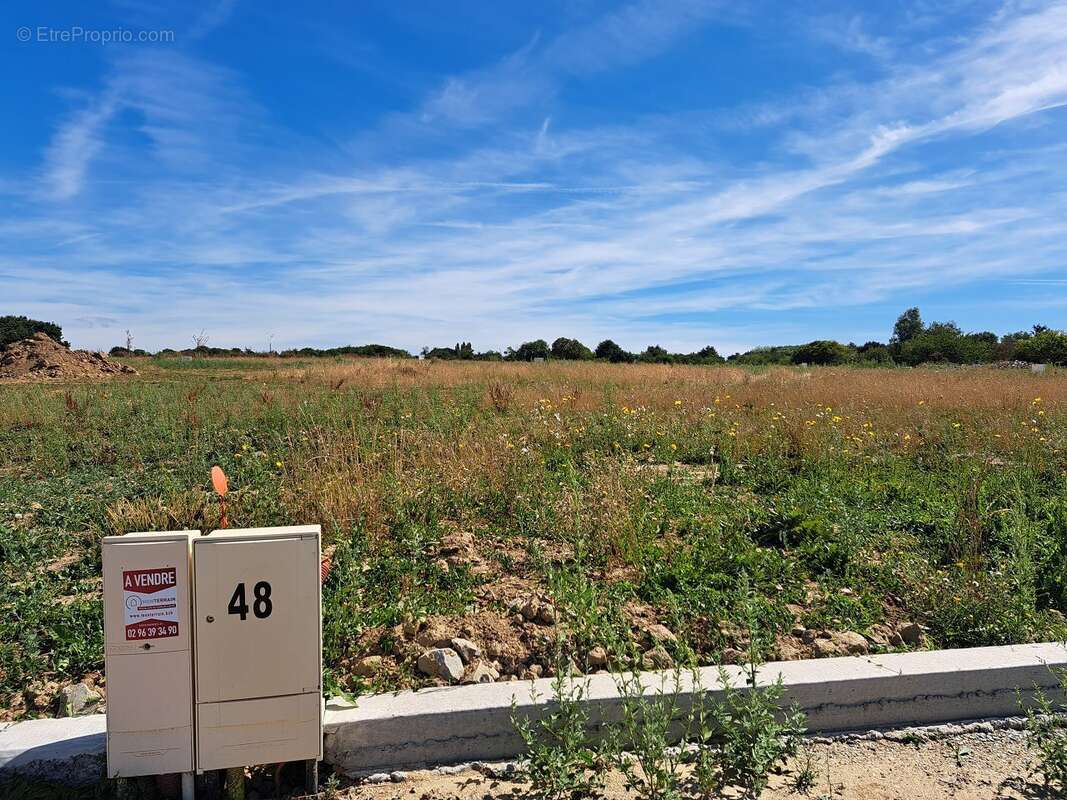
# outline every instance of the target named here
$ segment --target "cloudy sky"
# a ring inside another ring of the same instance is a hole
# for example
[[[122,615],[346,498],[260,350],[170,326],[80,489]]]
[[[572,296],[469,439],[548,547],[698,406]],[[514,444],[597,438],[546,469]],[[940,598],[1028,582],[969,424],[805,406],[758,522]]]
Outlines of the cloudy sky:
[[[1009,331],[1067,321],[1067,4],[1039,2],[782,3],[639,0],[632,2],[345,2],[291,5],[236,0],[217,4],[114,2],[8,2],[0,13],[0,82],[5,108],[0,137],[0,312],[56,320],[76,346],[103,348],[122,343],[128,327],[138,347],[187,346],[202,328],[217,346],[288,347],[379,342],[410,348],[471,340],[478,350],[563,335],[691,351],[710,342],[722,352],[820,338],[885,339],[898,312],[918,304],[927,319],[954,319],[967,330]]]

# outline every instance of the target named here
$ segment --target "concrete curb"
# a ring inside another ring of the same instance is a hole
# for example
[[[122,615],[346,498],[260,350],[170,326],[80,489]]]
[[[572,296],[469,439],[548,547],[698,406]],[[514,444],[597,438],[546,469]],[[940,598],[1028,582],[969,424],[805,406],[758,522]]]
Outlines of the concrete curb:
[[[1017,715],[1019,698],[1028,702],[1036,685],[1046,690],[1059,686],[1049,667],[1067,667],[1067,648],[1052,643],[770,663],[761,668],[759,682],[765,685],[781,676],[786,689],[783,705],[797,704],[807,715],[808,731],[817,733],[897,727]],[[512,703],[519,714],[537,717],[549,708],[544,699],[552,697],[551,679],[537,681],[443,688],[361,698],[355,708],[328,707],[325,728],[325,760],[351,776],[461,762],[506,760],[520,754],[524,746],[511,725]],[[585,697],[593,733],[619,718],[622,703],[613,675],[603,674],[577,679],[587,682]],[[644,673],[641,679],[649,692],[675,689],[673,672]],[[701,668],[698,684],[714,696],[720,683],[718,668]],[[682,674],[679,705],[684,715],[696,693],[691,675]],[[724,669],[733,686],[744,686],[740,667]]]
[[[820,733],[888,728],[1017,715],[1019,698],[1027,702],[1036,686],[1049,691],[1059,685],[1049,667],[1067,668],[1067,649],[1058,643],[1039,644],[769,663],[760,670],[760,684],[782,678],[786,689],[783,704],[797,704],[807,715],[809,732]],[[325,719],[325,760],[351,776],[445,764],[512,759],[523,750],[511,724],[512,702],[520,714],[537,717],[550,709],[551,679],[441,688],[359,698],[356,707],[328,704]],[[0,781],[13,773],[72,784],[86,784],[103,778],[106,726],[103,714],[69,719],[30,720],[0,728]],[[574,680],[587,681],[586,700],[594,733],[620,716],[621,700],[613,675],[602,674]],[[675,689],[673,672],[649,672],[640,676],[649,693]],[[682,674],[678,702],[684,713],[699,690],[690,674]],[[697,684],[715,695],[720,681],[717,667],[700,669]],[[725,667],[726,676],[735,685],[743,685],[740,667]]]
[[[37,719],[16,723],[0,730],[0,781],[14,773],[76,786],[93,783],[105,777],[106,715],[98,714],[64,719]]]

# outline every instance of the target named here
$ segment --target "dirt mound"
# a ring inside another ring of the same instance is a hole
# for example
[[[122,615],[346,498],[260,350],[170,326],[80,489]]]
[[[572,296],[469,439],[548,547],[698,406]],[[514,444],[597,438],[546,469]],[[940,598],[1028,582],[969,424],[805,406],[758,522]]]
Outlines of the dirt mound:
[[[134,369],[116,362],[102,353],[71,350],[58,343],[43,333],[36,333],[31,337],[11,344],[0,352],[0,380],[57,380],[98,379],[117,374],[137,374]]]

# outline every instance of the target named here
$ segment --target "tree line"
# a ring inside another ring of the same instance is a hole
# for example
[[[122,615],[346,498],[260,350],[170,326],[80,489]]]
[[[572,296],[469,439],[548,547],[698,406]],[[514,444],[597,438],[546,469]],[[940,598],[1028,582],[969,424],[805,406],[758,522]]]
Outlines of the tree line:
[[[611,340],[603,340],[593,351],[575,338],[559,337],[550,346],[546,340],[539,339],[522,343],[518,348],[509,347],[503,353],[491,350],[482,352],[475,352],[470,342],[457,343],[454,347],[423,348],[421,355],[425,358],[445,360],[500,361],[526,361],[559,360],[590,361],[597,360],[615,363],[652,363],[717,364],[726,362],[711,345],[693,353],[672,353],[657,345],[651,345],[645,350],[639,353],[628,352]]]
[[[902,313],[895,322],[888,342],[870,341],[860,345],[829,340],[817,340],[803,345],[762,347],[731,356],[728,361],[741,364],[803,364],[838,365],[851,363],[870,366],[887,365],[917,366],[923,364],[983,364],[1013,361],[1067,365],[1067,332],[1035,324],[1032,329],[999,335],[989,331],[966,333],[953,321],[924,323],[918,308],[914,306]]]
[[[428,359],[470,361],[538,361],[542,360],[603,361],[614,363],[789,365],[817,365],[914,366],[933,363],[972,364],[1019,361],[1067,366],[1067,332],[1036,324],[1029,330],[999,335],[989,331],[966,333],[953,321],[924,323],[918,308],[913,306],[898,317],[887,342],[869,341],[861,345],[821,339],[804,344],[759,347],[724,358],[710,345],[691,353],[673,353],[658,345],[650,345],[641,352],[629,352],[610,339],[603,340],[593,350],[575,338],[559,337],[551,343],[539,338],[501,351],[475,351],[471,342],[460,342],[452,346],[422,348],[421,356]],[[306,347],[274,353],[244,348],[210,347],[204,334],[192,337],[196,346],[182,350],[166,349],[153,353],[131,346],[132,338],[127,334],[127,346],[112,347],[111,355],[283,356],[290,357],[344,356],[414,358],[409,351],[381,344],[319,348]],[[65,345],[60,325],[19,316],[0,316],[0,348],[40,332]]]

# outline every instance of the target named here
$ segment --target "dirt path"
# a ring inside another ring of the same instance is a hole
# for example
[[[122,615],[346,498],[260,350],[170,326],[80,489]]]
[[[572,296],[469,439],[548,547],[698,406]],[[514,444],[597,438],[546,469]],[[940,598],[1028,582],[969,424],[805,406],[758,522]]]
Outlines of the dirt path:
[[[858,800],[977,800],[985,798],[1024,798],[1041,796],[1039,786],[1027,781],[1029,756],[1023,732],[1016,729],[955,735],[924,742],[858,739],[854,740],[815,740],[807,746],[807,754],[794,761],[785,775],[775,777],[763,798],[794,798]],[[523,787],[509,780],[492,778],[470,769],[453,776],[434,772],[410,772],[402,782],[348,787],[339,796],[372,800],[507,800]],[[794,787],[796,776],[806,765],[815,773],[815,784],[802,795]],[[610,800],[633,798],[613,775],[604,796]]]

